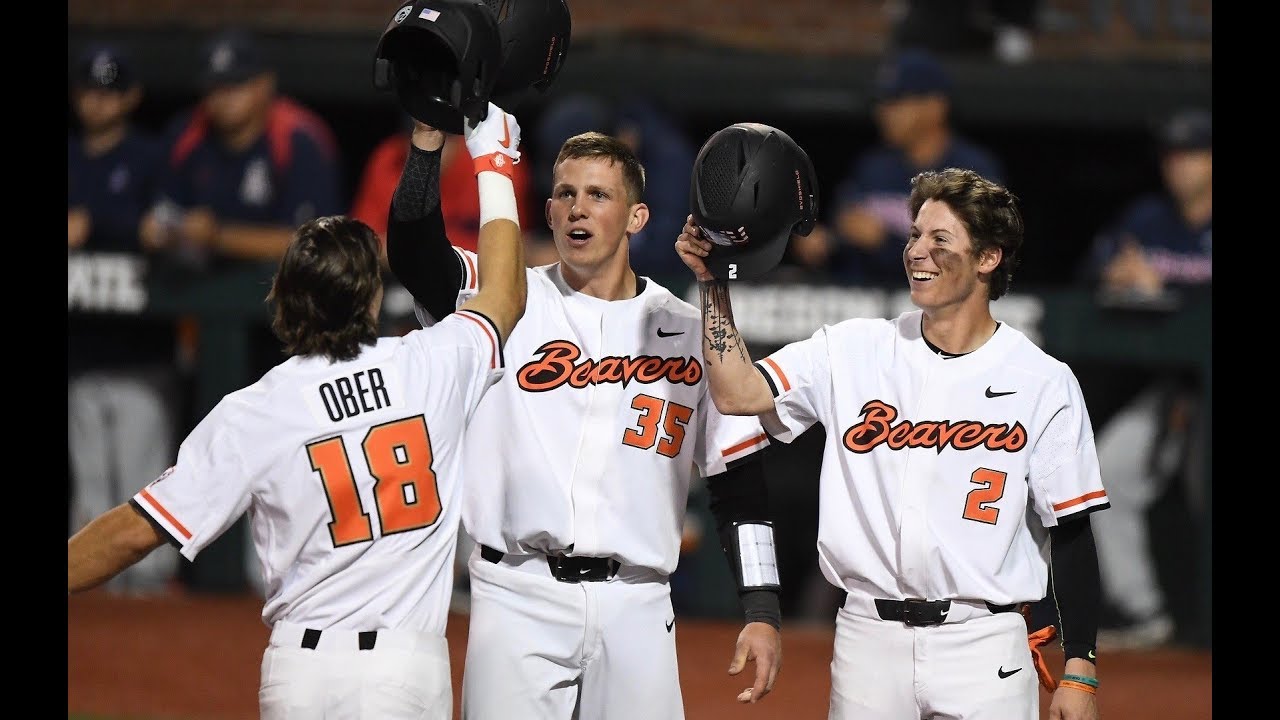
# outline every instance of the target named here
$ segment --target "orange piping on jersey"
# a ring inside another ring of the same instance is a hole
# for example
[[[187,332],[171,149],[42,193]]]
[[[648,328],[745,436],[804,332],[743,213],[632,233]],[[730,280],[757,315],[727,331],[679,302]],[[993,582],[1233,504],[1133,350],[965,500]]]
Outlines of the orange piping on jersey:
[[[497,358],[497,345],[496,340],[493,336],[491,327],[489,327],[488,323],[472,315],[465,312],[459,312],[457,314],[477,324],[484,330],[486,338],[489,339],[491,346],[491,360],[490,369],[498,367]]]
[[[783,391],[785,392],[790,390],[790,386],[789,381],[779,366],[770,358],[764,358],[763,362],[767,363],[773,370],[782,384]]]
[[[1098,490],[1064,502],[1056,504],[1052,507],[1056,512],[1097,498],[1106,496],[1105,490]]]
[[[139,494],[179,531],[185,539],[191,539],[192,535],[183,525],[164,508],[158,502],[146,489],[142,489]]]
[[[468,269],[467,289],[470,290],[477,288],[477,271],[474,262],[468,253],[460,249],[455,248],[455,250],[464,260]]]
[[[742,450],[758,444],[767,439],[767,435],[761,434],[723,450],[722,451],[722,456],[727,457],[736,453]]]

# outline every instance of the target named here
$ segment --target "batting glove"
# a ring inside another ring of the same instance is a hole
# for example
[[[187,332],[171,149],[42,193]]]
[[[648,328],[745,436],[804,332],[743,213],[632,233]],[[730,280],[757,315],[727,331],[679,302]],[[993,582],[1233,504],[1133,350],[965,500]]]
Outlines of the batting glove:
[[[492,171],[497,172],[509,178],[513,175],[512,165],[520,160],[521,154],[518,149],[520,138],[520,128],[516,118],[490,102],[486,117],[473,127],[468,119],[464,123],[464,134],[466,146],[474,162],[475,172]]]

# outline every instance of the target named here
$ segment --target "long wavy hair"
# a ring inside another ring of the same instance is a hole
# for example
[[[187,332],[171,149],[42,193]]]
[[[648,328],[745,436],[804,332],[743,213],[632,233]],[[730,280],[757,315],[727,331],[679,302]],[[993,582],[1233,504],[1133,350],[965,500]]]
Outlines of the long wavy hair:
[[[361,352],[361,346],[376,343],[378,336],[378,321],[372,310],[383,288],[380,260],[380,243],[375,231],[364,222],[345,216],[325,216],[306,222],[298,228],[281,261],[266,301],[275,305],[271,329],[290,355],[327,357],[332,362],[354,359]]]
[[[1002,261],[991,274],[988,292],[989,300],[996,300],[1008,291],[1016,268],[1021,260],[1019,254],[1024,238],[1024,224],[1015,196],[1005,187],[969,169],[948,168],[943,170],[922,172],[910,180],[912,189],[909,201],[911,217],[915,218],[924,202],[931,199],[945,203],[965,226],[971,236],[973,257],[980,257],[985,250],[998,247],[1002,250]]]

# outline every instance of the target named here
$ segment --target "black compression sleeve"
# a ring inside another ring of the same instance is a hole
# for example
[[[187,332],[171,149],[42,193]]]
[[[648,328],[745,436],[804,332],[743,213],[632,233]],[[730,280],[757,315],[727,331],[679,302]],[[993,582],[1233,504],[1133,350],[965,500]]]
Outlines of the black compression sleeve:
[[[766,523],[771,521],[767,488],[763,468],[763,455],[759,451],[745,462],[732,466],[725,472],[706,478],[710,501],[709,506],[715,522],[722,549],[731,567],[735,567],[739,561],[733,554],[733,533],[737,532],[734,523],[755,522]],[[756,588],[738,592],[746,622],[766,622],[778,630],[782,622],[778,591]]]
[[[432,317],[438,320],[450,314],[455,308],[458,294],[464,279],[461,261],[452,248],[448,239],[440,206],[440,151],[428,152],[412,146],[393,198],[389,212],[387,239],[388,262],[397,279]]]
[[[1051,560],[1054,594],[1058,611],[1064,659],[1079,657],[1094,661],[1090,654],[1096,649],[1099,606],[1101,601],[1100,577],[1096,547],[1088,515],[1048,529],[1051,539]]]

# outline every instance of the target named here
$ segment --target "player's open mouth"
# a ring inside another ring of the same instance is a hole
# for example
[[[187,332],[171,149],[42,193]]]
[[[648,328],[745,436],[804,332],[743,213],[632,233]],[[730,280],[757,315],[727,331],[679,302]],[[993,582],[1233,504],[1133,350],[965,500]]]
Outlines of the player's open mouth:
[[[584,243],[592,237],[592,235],[588,230],[576,229],[568,232],[567,234],[567,238],[576,244]]]
[[[935,278],[941,273],[936,273],[924,271],[912,271],[910,276],[913,280],[922,281],[927,281]]]

